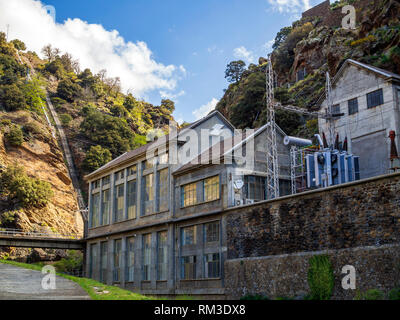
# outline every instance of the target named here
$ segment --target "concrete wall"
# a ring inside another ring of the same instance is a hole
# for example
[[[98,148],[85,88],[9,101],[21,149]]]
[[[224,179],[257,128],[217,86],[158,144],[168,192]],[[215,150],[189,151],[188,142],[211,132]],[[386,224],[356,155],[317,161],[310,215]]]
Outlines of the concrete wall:
[[[357,67],[350,65],[345,69],[343,74],[336,84],[332,87],[333,105],[340,104],[340,112],[345,114],[334,121],[335,132],[339,134],[339,138],[342,143],[347,136],[348,142],[349,152],[354,154],[360,156],[360,163],[361,179],[388,173],[390,166],[389,156],[390,154],[390,146],[389,131],[394,130],[399,133],[400,127],[400,119],[399,102],[397,96],[397,92],[398,88],[391,83],[373,73]],[[379,106],[367,109],[367,94],[379,89],[383,89],[384,104]],[[358,112],[349,116],[348,107],[348,100],[356,98],[358,101]],[[319,118],[319,128],[320,132],[324,132],[329,140],[329,131],[327,125],[326,120]],[[396,141],[398,147],[400,139],[398,134]],[[325,110],[326,106],[325,100],[321,110]]]

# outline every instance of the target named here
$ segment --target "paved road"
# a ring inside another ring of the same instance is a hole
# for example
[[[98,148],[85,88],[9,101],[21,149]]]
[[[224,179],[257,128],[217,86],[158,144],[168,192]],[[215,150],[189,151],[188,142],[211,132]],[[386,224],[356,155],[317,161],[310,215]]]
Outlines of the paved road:
[[[43,289],[41,284],[44,276],[41,272],[22,268],[6,264],[0,263],[0,300],[86,300],[90,299],[86,292],[79,285],[74,282],[58,276],[56,276],[56,289],[52,290],[52,289],[47,290]]]

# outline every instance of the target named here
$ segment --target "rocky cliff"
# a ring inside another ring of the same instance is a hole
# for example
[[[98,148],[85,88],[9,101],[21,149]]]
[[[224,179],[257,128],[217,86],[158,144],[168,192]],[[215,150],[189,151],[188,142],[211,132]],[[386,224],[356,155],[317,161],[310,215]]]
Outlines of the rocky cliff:
[[[314,110],[318,109],[317,100],[324,94],[325,74],[328,70],[332,78],[346,59],[350,58],[400,74],[400,2],[393,0],[353,0],[345,1],[341,0],[331,5],[325,3],[314,10],[309,11],[298,21],[280,31],[276,37],[272,54],[272,61],[277,80],[277,87],[275,93],[276,98],[284,104],[292,104],[305,108]],[[238,82],[230,84],[223,97],[218,103],[216,108],[229,118],[234,124],[245,127],[257,127],[265,123],[265,73],[266,59],[261,57],[258,65],[250,64]],[[301,134],[309,137],[316,129],[315,121],[307,122],[295,115],[279,111],[277,115],[277,123],[289,134]],[[344,29],[341,25],[342,19],[345,15],[341,10],[347,3],[354,6],[356,10],[356,29]]]

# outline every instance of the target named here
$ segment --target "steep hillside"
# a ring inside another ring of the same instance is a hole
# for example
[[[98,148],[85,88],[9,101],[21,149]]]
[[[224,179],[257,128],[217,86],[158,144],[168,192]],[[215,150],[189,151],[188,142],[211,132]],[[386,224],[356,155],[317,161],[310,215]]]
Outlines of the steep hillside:
[[[0,32],[0,228],[12,228],[28,231],[44,231],[68,234],[72,233],[83,234],[83,221],[78,210],[77,199],[63,155],[63,151],[46,102],[46,96],[50,98],[63,125],[79,176],[81,186],[86,189],[83,176],[123,153],[146,143],[146,136],[153,131],[160,135],[166,130],[169,121],[173,119],[174,103],[169,100],[162,100],[161,105],[157,106],[138,100],[131,94],[121,93],[119,78],[107,78],[105,69],[95,75],[88,69],[80,70],[79,63],[67,53],[61,54],[59,50],[49,45],[43,48],[43,54],[48,58],[42,61],[36,53],[27,50],[24,43],[18,40],[6,41],[5,34]],[[0,255],[10,255],[14,257],[26,257],[32,255],[29,249],[0,249]]]
[[[351,0],[347,1],[339,1],[327,7],[322,16],[305,15],[301,20],[294,22],[291,26],[283,28],[277,35],[273,46],[272,59],[273,66],[276,73],[278,87],[275,92],[276,99],[285,104],[292,104],[312,110],[317,110],[317,101],[324,92],[326,70],[333,77],[346,59],[350,58],[398,73],[400,73],[400,5],[398,1],[390,0]],[[250,64],[240,75],[240,80],[229,85],[223,97],[215,107],[224,114],[236,125],[240,127],[256,127],[265,123],[265,73],[266,59],[260,58],[259,65]],[[316,128],[316,120],[310,120],[307,124],[306,120],[290,113],[279,111],[277,115],[277,123],[289,134],[300,134],[311,137]],[[341,20],[344,16],[341,12],[341,8],[349,3],[356,7],[356,30],[341,28]]]

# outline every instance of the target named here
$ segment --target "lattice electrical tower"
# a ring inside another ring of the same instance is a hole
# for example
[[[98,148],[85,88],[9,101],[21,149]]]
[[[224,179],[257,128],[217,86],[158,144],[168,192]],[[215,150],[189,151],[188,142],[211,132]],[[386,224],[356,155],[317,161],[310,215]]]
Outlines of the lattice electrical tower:
[[[276,134],[275,113],[274,90],[274,74],[273,72],[271,58],[269,57],[268,65],[266,68],[266,94],[267,116],[267,123],[270,123],[267,127],[267,187],[267,199],[273,199],[279,197],[279,177],[278,156]]]

